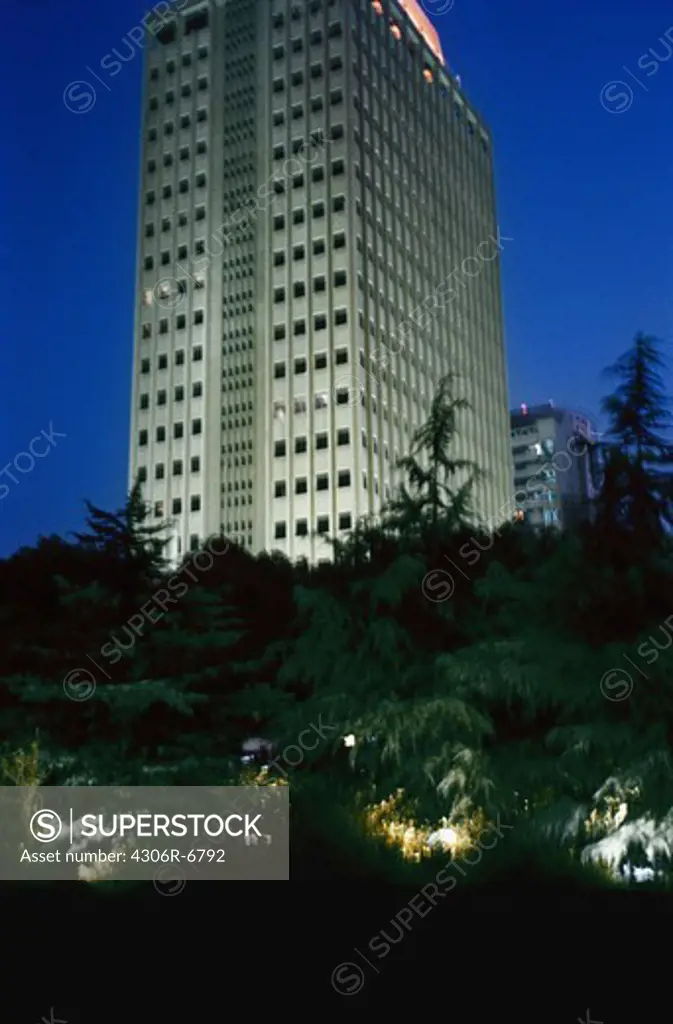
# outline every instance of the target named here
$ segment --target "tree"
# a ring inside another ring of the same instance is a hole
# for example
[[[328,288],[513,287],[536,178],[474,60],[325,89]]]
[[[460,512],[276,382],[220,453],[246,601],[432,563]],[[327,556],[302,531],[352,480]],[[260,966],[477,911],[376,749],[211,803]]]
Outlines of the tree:
[[[645,552],[651,552],[659,546],[667,529],[673,521],[673,445],[662,435],[673,423],[661,374],[665,364],[657,339],[639,332],[632,345],[606,372],[620,381],[615,391],[603,400],[602,408],[609,418],[608,439],[603,444],[603,461],[602,484],[598,501],[599,519],[603,525],[628,533],[632,551],[638,558]]]
[[[451,452],[455,444],[459,412],[472,408],[466,398],[455,397],[453,388],[458,375],[449,373],[440,380],[427,421],[414,435],[409,455],[398,461],[398,467],[407,473],[409,485],[402,485],[399,496],[391,505],[391,520],[403,529],[425,520],[435,536],[440,522],[454,529],[469,525],[473,518],[471,499],[473,485],[485,474],[472,460],[452,457]],[[462,482],[454,483],[456,477]]]

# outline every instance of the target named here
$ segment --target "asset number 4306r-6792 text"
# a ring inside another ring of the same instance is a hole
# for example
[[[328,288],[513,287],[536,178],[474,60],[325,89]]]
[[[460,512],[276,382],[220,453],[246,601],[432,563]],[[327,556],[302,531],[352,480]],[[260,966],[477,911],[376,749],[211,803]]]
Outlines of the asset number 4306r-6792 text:
[[[208,848],[206,849],[192,849],[186,852],[179,850],[137,849],[132,852],[131,859],[140,863],[159,863],[176,862],[199,863],[203,862],[212,863],[225,863],[225,850],[220,848]]]

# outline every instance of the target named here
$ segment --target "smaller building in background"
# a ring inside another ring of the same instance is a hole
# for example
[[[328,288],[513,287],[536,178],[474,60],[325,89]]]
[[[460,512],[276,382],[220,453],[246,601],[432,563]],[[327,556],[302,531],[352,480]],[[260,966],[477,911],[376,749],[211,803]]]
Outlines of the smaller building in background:
[[[555,407],[551,401],[544,405],[528,406],[524,404],[510,413],[511,441],[517,518],[534,527],[566,528],[583,519],[590,518],[594,495],[592,480],[592,450],[597,438],[594,426],[586,415],[576,411]]]

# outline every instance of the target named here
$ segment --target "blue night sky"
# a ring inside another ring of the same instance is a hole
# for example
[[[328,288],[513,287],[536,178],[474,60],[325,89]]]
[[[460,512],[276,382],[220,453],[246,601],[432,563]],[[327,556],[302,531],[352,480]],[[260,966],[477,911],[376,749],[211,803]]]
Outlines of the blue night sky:
[[[625,349],[638,328],[671,340],[672,153],[673,62],[638,61],[651,49],[662,59],[673,51],[661,38],[673,25],[673,8],[659,0],[592,0],[534,4],[529,0],[455,0],[453,8],[435,18],[450,65],[462,78],[464,90],[491,125],[494,134],[499,217],[502,233],[513,238],[503,252],[503,288],[511,405],[553,400],[595,413],[608,385],[600,370]],[[0,502],[0,556],[39,537],[82,527],[85,497],[107,509],[123,504],[127,479],[142,63],[140,53],[112,79],[99,64],[139,23],[149,4],[136,0],[92,4],[89,0],[11,0],[5,10],[3,75],[6,138],[4,236],[0,240],[3,276],[10,301],[5,305],[0,469],[44,429],[67,435],[27,475],[18,475]],[[75,80],[89,80],[97,90],[96,104],[85,114],[70,113],[62,102],[65,88]],[[448,0],[424,0],[428,11],[442,11]],[[85,65],[97,72],[106,85],[95,82]]]

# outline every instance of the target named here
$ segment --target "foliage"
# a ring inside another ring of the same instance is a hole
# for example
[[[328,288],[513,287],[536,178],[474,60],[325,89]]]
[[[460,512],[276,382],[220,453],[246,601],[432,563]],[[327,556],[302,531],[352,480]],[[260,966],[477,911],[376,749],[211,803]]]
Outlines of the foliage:
[[[314,568],[231,546],[203,571],[190,555],[176,571],[164,563],[159,530],[147,526],[139,487],[134,488],[124,509],[110,514],[89,505],[89,530],[68,542],[52,536],[0,563],[0,755],[7,784],[291,784],[294,858],[302,877],[337,877],[340,868],[350,878],[408,878],[411,866],[379,836],[411,836],[425,866],[429,830],[450,826],[471,844],[476,824],[502,816],[538,855],[578,865],[585,850],[638,820],[663,822],[673,802],[673,645],[668,447],[659,351],[651,340],[639,335],[632,350],[616,364],[620,385],[604,406],[611,418],[597,514],[562,535],[505,523],[490,536],[475,526],[470,493],[480,470],[455,455],[456,431],[470,409],[454,393],[455,377],[441,381],[431,414],[402,463],[408,482],[378,520],[363,520],[335,548],[334,564]],[[463,559],[470,550],[469,579],[456,576],[450,599],[428,599],[427,574]],[[241,767],[241,743],[256,736],[275,744],[274,762]],[[606,686],[606,674],[617,667],[631,675],[632,691],[622,700]]]

